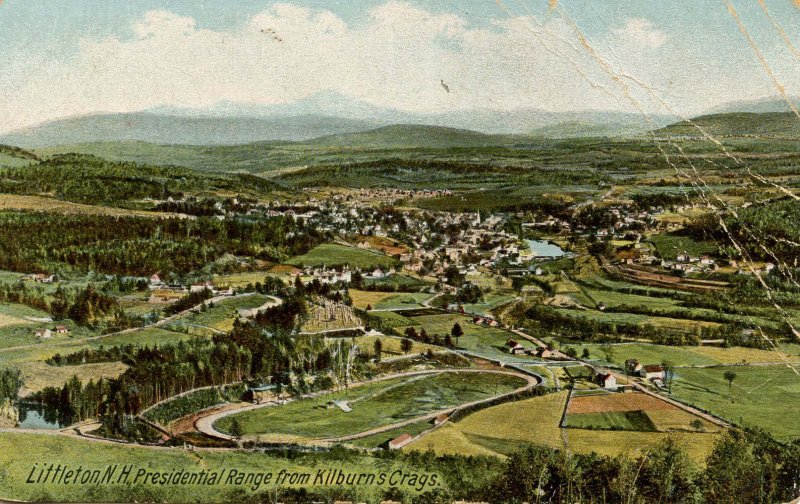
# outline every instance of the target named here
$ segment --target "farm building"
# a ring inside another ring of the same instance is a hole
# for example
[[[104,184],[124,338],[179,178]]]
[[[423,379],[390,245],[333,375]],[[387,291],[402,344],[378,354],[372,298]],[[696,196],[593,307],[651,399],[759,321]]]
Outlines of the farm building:
[[[553,353],[551,350],[545,347],[542,346],[537,348],[534,352],[534,356],[541,358],[548,358],[552,357]]]
[[[601,370],[596,371],[595,379],[597,383],[601,386],[606,389],[615,390],[617,387],[616,379],[613,374],[607,371]]]
[[[518,342],[510,338],[506,343],[505,347],[507,351],[511,354],[516,355],[525,354],[526,352],[525,348]]]
[[[57,275],[48,275],[44,273],[39,273],[31,276],[31,279],[36,282],[49,284],[54,283],[58,281]]]
[[[663,380],[665,376],[665,372],[664,368],[660,365],[647,365],[642,368],[639,374],[648,380],[653,380],[657,379],[659,380]]]
[[[414,438],[411,434],[405,433],[392,440],[388,442],[388,448],[394,450],[399,449],[410,443]]]
[[[641,371],[643,367],[639,361],[635,359],[629,359],[625,361],[625,369],[628,375],[638,375]]]
[[[50,339],[52,336],[52,331],[49,329],[40,329],[35,332],[35,336],[38,338],[43,339]]]
[[[68,327],[67,327],[64,325],[57,325],[55,331],[59,334],[67,334],[70,332]]]

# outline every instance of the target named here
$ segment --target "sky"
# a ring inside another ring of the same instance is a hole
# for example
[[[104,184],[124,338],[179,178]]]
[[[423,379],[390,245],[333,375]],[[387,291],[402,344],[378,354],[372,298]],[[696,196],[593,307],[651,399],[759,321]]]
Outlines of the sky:
[[[0,4],[0,133],[60,118],[84,114],[140,111],[163,106],[202,108],[226,101],[266,105],[290,103],[321,92],[332,92],[380,106],[418,114],[480,109],[508,111],[530,107],[550,111],[610,110],[652,114],[696,115],[725,102],[800,94],[800,6],[791,0],[764,0],[770,19],[757,0],[678,0],[669,1],[619,0],[325,0],[227,0],[223,1],[155,0],[6,0]],[[786,41],[776,28],[786,30]]]

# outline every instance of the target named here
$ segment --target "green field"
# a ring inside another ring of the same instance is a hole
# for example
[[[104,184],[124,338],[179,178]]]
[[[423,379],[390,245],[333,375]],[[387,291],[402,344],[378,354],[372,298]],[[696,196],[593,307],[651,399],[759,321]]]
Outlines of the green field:
[[[101,346],[107,347],[130,344],[141,346],[173,343],[183,340],[189,339],[193,336],[154,327],[141,329],[83,340],[67,338],[50,342],[44,342],[19,348],[7,349],[0,349],[0,363],[39,360],[45,360],[56,353],[67,354],[85,348],[95,349]]]
[[[389,291],[394,290],[401,290],[406,291],[423,289],[430,286],[430,283],[419,278],[400,274],[396,274],[381,278],[364,278],[365,285],[375,288]],[[387,263],[388,266],[395,266],[395,263]]]
[[[667,329],[677,332],[692,333],[703,327],[716,327],[720,325],[719,323],[676,318],[665,316],[654,316],[630,313],[621,313],[607,312],[596,310],[580,310],[561,308],[555,309],[563,315],[601,322],[620,324],[649,324],[655,327]]]
[[[694,346],[681,347],[640,343],[612,344],[613,354],[611,364],[621,368],[627,359],[637,359],[643,364],[658,364],[666,360],[678,366],[710,365],[721,364],[736,364],[745,361],[751,363],[779,363],[787,360],[800,362],[800,345],[792,344],[780,344],[779,348],[782,353],[772,350],[764,350],[740,347]],[[606,362],[606,357],[602,345],[594,344],[581,344],[576,346],[580,353],[583,348],[589,348],[591,359]]]
[[[403,328],[406,326],[415,325],[415,320],[405,317],[398,312],[386,311],[380,311],[378,312],[369,312],[369,316],[371,319],[375,319],[381,324],[384,329],[399,328]],[[402,329],[399,333],[402,334]]]
[[[254,495],[277,497],[281,499],[287,489],[303,487],[315,492],[324,492],[332,487],[312,483],[317,471],[323,469],[340,469],[347,472],[370,473],[391,472],[398,469],[419,474],[430,474],[420,468],[405,465],[401,462],[374,458],[365,455],[351,454],[344,458],[337,454],[298,454],[290,458],[260,452],[193,450],[147,448],[133,445],[98,443],[66,436],[2,432],[0,439],[0,498],[44,502],[241,502],[242,497]],[[35,463],[37,468],[51,464],[67,465],[71,471],[81,467],[83,471],[105,471],[107,467],[117,466],[117,471],[109,484],[25,483]],[[134,479],[140,470],[168,474],[183,472],[226,472],[215,485],[175,484],[143,483],[143,473],[134,485]],[[378,502],[390,485],[365,484],[343,488],[349,497],[358,502]],[[228,478],[234,469],[240,473],[273,474],[272,483],[256,485],[253,477],[249,483]],[[311,476],[304,485],[285,483],[276,486],[275,479],[281,470],[293,473],[306,473]],[[133,467],[128,480],[118,478],[126,463]],[[406,496],[416,495],[416,490],[405,485],[397,489]]]
[[[610,430],[639,431],[644,432],[653,432],[657,430],[655,425],[645,412],[639,411],[627,411],[625,412],[615,412],[593,413],[571,414],[567,416],[567,426],[571,428]]]
[[[238,315],[238,310],[248,310],[258,308],[273,299],[265,295],[255,294],[247,296],[241,296],[225,299],[199,313],[195,312],[184,314],[175,321],[168,324],[169,327],[203,336],[208,336],[220,331],[230,331]]]
[[[392,295],[378,302],[377,304],[373,305],[373,309],[385,309],[392,310],[410,308],[418,308],[421,303],[433,296],[429,293],[423,293],[417,292],[415,293],[400,293]]]
[[[282,406],[262,408],[223,418],[216,423],[215,427],[223,431],[229,430],[233,418],[237,418],[246,435],[273,434],[306,438],[325,438],[360,433],[371,429],[424,415],[440,410],[510,391],[524,384],[522,380],[508,375],[465,373],[444,373],[400,378],[370,383],[344,391],[326,394],[314,398],[298,400]],[[353,411],[345,412],[330,401],[346,401]]]
[[[397,260],[383,254],[368,250],[335,244],[322,244],[312,249],[303,255],[297,256],[285,263],[295,266],[328,266],[349,265],[352,267],[366,269],[377,267],[389,267],[398,265]]]
[[[706,410],[740,425],[764,428],[778,439],[787,440],[800,438],[800,418],[796,415],[797,405],[800,401],[800,376],[787,366],[738,366],[696,369],[685,368],[677,370],[673,388],[673,395],[678,399]],[[729,370],[735,372],[736,376],[731,386],[732,400],[728,392],[728,383],[724,377],[724,373]]]
[[[649,236],[649,239],[655,246],[659,255],[664,259],[671,260],[675,260],[678,254],[686,253],[694,257],[698,257],[704,254],[713,253],[717,250],[717,246],[713,243],[693,241],[691,238],[668,233]]]
[[[453,313],[443,313],[441,314],[409,317],[415,324],[418,333],[423,327],[430,336],[436,334],[444,338],[445,334],[449,334],[454,324],[458,322],[465,333],[457,342],[459,347],[487,358],[505,361],[510,358],[519,359],[525,359],[522,355],[512,356],[503,349],[508,339],[521,340],[517,335],[503,329],[474,324],[471,317],[461,315]],[[521,339],[523,346],[533,349],[537,345]],[[402,335],[402,329],[394,329],[399,330]]]
[[[491,316],[491,311],[498,307],[511,302],[518,298],[514,293],[490,293],[485,295],[482,303],[470,304],[464,304],[463,307],[466,313],[474,314],[484,316]]]

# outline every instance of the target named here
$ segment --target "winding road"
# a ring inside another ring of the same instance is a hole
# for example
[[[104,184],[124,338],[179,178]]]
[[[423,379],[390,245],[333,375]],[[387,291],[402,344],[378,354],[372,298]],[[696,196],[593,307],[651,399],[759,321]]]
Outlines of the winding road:
[[[477,406],[515,395],[530,389],[539,385],[539,379],[534,376],[515,371],[501,370],[469,369],[450,369],[415,371],[384,376],[371,380],[351,384],[349,388],[353,388],[368,384],[407,377],[444,374],[449,373],[484,373],[499,374],[517,377],[526,381],[525,385],[510,392],[496,395],[485,399],[464,403],[457,406],[445,408],[438,411],[353,434],[342,436],[309,440],[309,443],[320,444],[331,444],[353,440],[392,430],[421,421],[433,419],[442,414],[451,414],[458,409]],[[214,429],[214,423],[223,418],[231,415],[268,407],[278,407],[282,404],[276,402],[257,404],[211,414],[195,421],[195,428],[200,432],[214,438],[232,441],[234,437]],[[292,400],[312,398],[331,393],[330,389],[300,396]]]

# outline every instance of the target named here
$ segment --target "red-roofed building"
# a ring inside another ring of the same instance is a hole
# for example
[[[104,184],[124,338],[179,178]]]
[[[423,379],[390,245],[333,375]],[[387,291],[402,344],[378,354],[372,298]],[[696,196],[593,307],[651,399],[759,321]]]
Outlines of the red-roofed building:
[[[408,444],[412,441],[414,437],[407,433],[405,433],[390,441],[388,445],[389,449],[399,449]]]

